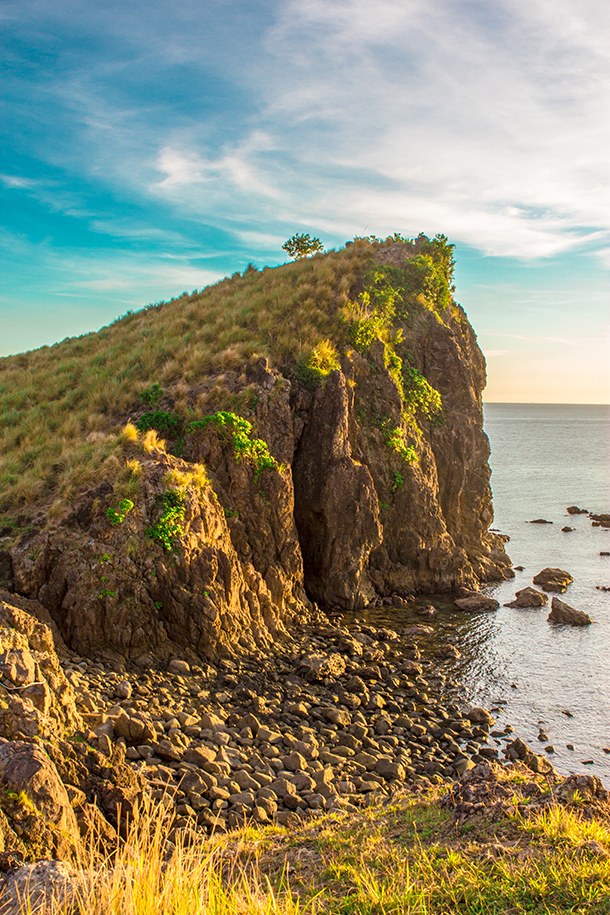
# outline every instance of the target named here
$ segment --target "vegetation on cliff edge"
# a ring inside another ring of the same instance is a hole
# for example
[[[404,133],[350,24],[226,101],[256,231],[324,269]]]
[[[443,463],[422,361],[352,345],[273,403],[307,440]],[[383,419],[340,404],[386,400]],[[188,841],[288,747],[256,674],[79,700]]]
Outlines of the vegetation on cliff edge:
[[[353,346],[365,354],[376,339],[384,342],[387,366],[403,396],[405,421],[412,422],[414,413],[435,414],[440,408],[440,397],[400,349],[402,329],[424,311],[442,321],[443,310],[452,306],[453,248],[442,235],[431,241],[423,235],[411,242],[397,235],[384,241],[375,238],[357,239],[344,248],[261,271],[251,267],[207,288],[127,314],[102,330],[26,353],[0,359],[0,537],[27,525],[32,506],[44,506],[52,518],[64,514],[72,496],[104,475],[115,475],[121,428],[141,404],[150,409],[139,421],[141,431],[154,429],[180,442],[184,426],[215,409],[241,411],[226,382],[227,373],[238,374],[252,357],[265,356],[284,373],[313,388],[340,364],[341,353]],[[376,263],[372,257],[401,245],[402,260]]]

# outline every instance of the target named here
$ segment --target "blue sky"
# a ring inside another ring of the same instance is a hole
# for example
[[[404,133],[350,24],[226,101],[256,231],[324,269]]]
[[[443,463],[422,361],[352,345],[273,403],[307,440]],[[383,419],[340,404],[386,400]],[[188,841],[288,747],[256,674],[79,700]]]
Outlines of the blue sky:
[[[287,0],[259,2],[139,0],[87,3],[77,0],[20,0],[0,3],[3,155],[0,165],[1,245],[0,355],[31,348],[100,327],[126,311],[197,288],[254,262],[259,266],[283,261],[281,243],[296,231],[311,232],[332,248],[359,234],[443,232],[457,245],[457,299],[464,305],[488,359],[488,401],[610,402],[610,311],[608,285],[610,200],[608,195],[610,4],[597,0]]]

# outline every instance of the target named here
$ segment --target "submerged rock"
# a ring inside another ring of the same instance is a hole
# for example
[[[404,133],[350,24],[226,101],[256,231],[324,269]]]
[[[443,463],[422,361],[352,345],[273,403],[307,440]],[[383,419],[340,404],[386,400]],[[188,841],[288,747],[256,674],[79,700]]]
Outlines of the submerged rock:
[[[494,611],[498,609],[500,605],[496,599],[479,594],[470,594],[472,595],[455,600],[455,606],[459,609],[465,612]]]
[[[585,626],[590,625],[593,621],[587,614],[571,607],[558,598],[553,597],[551,605],[551,612],[546,619],[550,622],[567,625],[578,626]]]

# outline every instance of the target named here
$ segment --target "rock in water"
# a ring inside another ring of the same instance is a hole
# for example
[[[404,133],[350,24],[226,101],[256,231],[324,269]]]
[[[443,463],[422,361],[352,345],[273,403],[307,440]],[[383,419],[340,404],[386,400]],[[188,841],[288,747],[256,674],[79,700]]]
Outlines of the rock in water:
[[[587,614],[571,607],[558,598],[553,597],[551,607],[551,612],[547,618],[548,621],[560,624],[576,626],[585,626],[590,625],[593,621]]]
[[[566,571],[554,568],[545,568],[533,578],[533,583],[538,585],[548,592],[554,592],[565,593],[568,586],[574,580],[572,575]]]
[[[455,606],[459,609],[465,612],[490,611],[496,611],[500,606],[498,601],[492,598],[479,594],[473,593],[472,595],[459,599],[455,601]]]
[[[527,587],[516,592],[515,600],[509,603],[504,606],[515,608],[538,608],[544,606],[548,601],[547,595],[531,587]]]
[[[582,514],[586,514],[588,513],[587,509],[582,509],[577,506],[569,506],[566,510],[568,514],[573,515]]]

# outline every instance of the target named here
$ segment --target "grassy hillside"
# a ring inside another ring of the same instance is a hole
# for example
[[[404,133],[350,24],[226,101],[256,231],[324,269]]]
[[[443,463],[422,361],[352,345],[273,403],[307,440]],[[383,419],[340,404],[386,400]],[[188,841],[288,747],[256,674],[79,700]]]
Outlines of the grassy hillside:
[[[213,404],[239,410],[239,403],[231,403],[225,373],[239,371],[254,354],[266,356],[281,370],[307,381],[337,365],[337,349],[350,344],[365,347],[377,336],[388,336],[395,319],[404,322],[418,309],[440,310],[450,303],[452,265],[451,247],[442,236],[431,242],[423,235],[411,243],[397,236],[385,241],[359,238],[342,249],[261,271],[252,267],[203,290],[126,315],[100,331],[0,360],[0,536],[5,536],[31,524],[33,505],[54,517],[62,515],[72,494],[100,476],[100,465],[112,460],[121,427],[147,398],[151,404],[161,389],[167,398],[157,404],[158,409],[179,411],[186,419],[197,419]],[[372,267],[372,256],[401,241],[410,259],[407,265]]]

